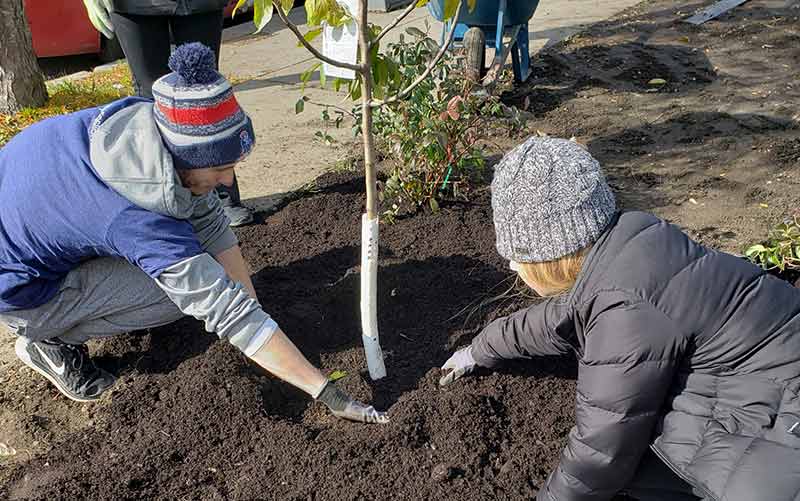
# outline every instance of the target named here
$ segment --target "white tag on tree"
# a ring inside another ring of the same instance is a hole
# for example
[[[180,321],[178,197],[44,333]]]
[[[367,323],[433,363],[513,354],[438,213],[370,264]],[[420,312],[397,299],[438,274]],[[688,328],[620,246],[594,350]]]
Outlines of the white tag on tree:
[[[352,21],[336,29],[324,23],[323,34],[323,54],[331,59],[352,64],[357,64],[358,40],[358,27],[356,21]],[[356,79],[354,70],[338,67],[324,63],[323,68],[326,77],[331,78]],[[337,0],[354,16],[358,12],[357,5],[359,0]]]

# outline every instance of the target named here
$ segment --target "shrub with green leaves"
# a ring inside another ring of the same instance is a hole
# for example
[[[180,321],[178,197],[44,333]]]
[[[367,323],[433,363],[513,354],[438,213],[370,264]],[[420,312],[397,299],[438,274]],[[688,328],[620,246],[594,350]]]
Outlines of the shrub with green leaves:
[[[374,112],[373,130],[381,150],[390,163],[387,181],[383,183],[380,195],[384,203],[383,220],[391,222],[401,213],[414,212],[424,205],[438,211],[440,201],[446,199],[466,199],[472,186],[483,178],[485,161],[482,144],[498,123],[504,123],[513,130],[521,126],[518,117],[504,122],[508,109],[502,105],[497,97],[488,95],[465,77],[462,66],[454,53],[447,53],[430,74],[406,97],[388,106],[377,108]],[[375,96],[380,99],[393,95],[418,78],[439,49],[439,44],[421,30],[411,26],[398,42],[387,46],[385,53],[375,54],[373,72]],[[349,113],[336,107],[323,105],[322,118],[340,128],[346,115],[354,118],[354,133],[359,134],[360,109],[357,105]],[[357,98],[360,82],[349,82],[348,91],[353,99]],[[314,65],[301,78],[305,84],[320,66]],[[301,98],[296,111],[301,112],[306,98]],[[338,89],[339,81],[334,80],[334,89]],[[319,131],[318,137],[326,135]]]
[[[460,61],[451,52],[440,62],[435,71],[406,98],[393,105],[375,110],[374,129],[382,151],[391,161],[391,170],[381,193],[387,209],[383,213],[385,219],[391,220],[403,211],[414,211],[426,205],[436,212],[442,199],[465,199],[475,182],[483,179],[485,160],[482,146],[489,134],[506,114],[506,110],[497,97],[489,96],[466,78]],[[383,73],[388,86],[402,88],[419,76],[440,46],[426,34],[417,28],[408,28],[407,33],[412,38],[408,42],[402,36],[399,43],[388,46],[386,61],[398,62],[387,65]],[[518,119],[507,124],[513,129],[520,126]]]
[[[771,230],[766,241],[752,246],[745,251],[745,255],[753,262],[768,270],[776,268],[782,272],[789,270],[800,270],[800,212]]]

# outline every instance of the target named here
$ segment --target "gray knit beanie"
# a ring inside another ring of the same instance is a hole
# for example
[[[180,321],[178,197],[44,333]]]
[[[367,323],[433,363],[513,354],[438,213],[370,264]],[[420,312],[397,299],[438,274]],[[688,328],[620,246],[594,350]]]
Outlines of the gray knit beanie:
[[[615,199],[602,173],[599,163],[583,147],[572,141],[554,138],[534,136],[505,155],[496,167],[492,184],[492,205],[498,252],[506,259],[518,262],[542,262],[555,260],[582,249],[597,240],[615,213]]]

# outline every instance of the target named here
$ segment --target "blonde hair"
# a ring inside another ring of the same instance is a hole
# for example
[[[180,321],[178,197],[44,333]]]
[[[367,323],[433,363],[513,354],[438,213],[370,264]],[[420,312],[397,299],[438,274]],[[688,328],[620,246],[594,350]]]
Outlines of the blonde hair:
[[[560,295],[570,290],[575,283],[580,272],[585,258],[592,246],[588,246],[571,254],[555,260],[535,263],[517,263],[518,273],[525,282],[537,284],[540,294],[550,296]]]

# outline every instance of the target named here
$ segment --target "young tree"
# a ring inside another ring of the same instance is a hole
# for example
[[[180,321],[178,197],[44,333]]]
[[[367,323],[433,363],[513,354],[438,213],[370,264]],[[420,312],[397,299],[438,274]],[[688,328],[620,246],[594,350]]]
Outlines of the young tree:
[[[32,40],[28,23],[23,8],[23,0],[4,0],[0,5],[0,39],[3,43],[0,47],[0,113],[11,113],[25,107],[41,106],[47,98],[47,93],[43,77],[32,47]]]
[[[375,144],[373,132],[373,109],[396,103],[408,96],[416,87],[428,77],[442,58],[452,41],[455,30],[457,15],[461,8],[462,0],[444,0],[445,19],[453,19],[445,42],[423,72],[413,82],[393,95],[375,99],[375,75],[380,63],[385,64],[385,56],[378,55],[380,41],[416,8],[425,6],[429,0],[415,0],[388,25],[382,29],[368,23],[368,0],[358,0],[358,12],[348,12],[335,0],[306,0],[307,20],[310,30],[304,35],[297,26],[288,19],[287,12],[293,7],[293,0],[255,0],[254,21],[259,31],[270,21],[273,9],[306,49],[319,60],[334,66],[353,70],[356,75],[350,94],[354,99],[360,96],[361,131],[363,139],[367,202],[366,213],[362,216],[361,305],[362,337],[371,379],[379,379],[386,376],[377,325],[378,201]],[[327,57],[310,44],[310,40],[321,33],[323,23],[338,27],[353,16],[358,28],[358,59],[356,63],[338,61]],[[467,0],[470,9],[474,9],[477,0]],[[243,4],[245,0],[240,0],[236,8]]]

